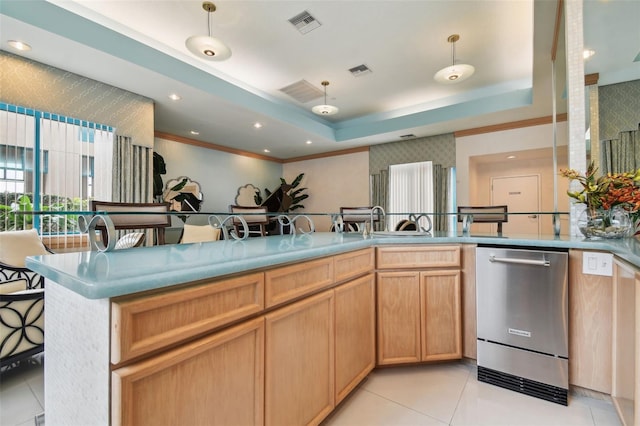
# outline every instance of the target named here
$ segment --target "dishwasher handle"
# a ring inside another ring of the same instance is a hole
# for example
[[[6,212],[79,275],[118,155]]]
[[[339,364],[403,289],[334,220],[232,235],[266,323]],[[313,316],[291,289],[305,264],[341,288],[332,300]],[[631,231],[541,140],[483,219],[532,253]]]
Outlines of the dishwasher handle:
[[[548,260],[532,260],[528,259],[508,258],[503,258],[495,257],[495,255],[489,255],[489,261],[493,263],[495,262],[515,264],[522,264],[538,266],[550,267],[552,263]]]

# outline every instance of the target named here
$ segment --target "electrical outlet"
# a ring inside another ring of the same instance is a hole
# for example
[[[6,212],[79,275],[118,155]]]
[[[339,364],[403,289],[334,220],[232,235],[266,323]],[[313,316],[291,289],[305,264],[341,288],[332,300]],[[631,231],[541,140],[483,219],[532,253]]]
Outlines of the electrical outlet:
[[[609,253],[595,252],[583,252],[583,273],[586,274],[606,276],[612,276],[613,270],[613,255]]]

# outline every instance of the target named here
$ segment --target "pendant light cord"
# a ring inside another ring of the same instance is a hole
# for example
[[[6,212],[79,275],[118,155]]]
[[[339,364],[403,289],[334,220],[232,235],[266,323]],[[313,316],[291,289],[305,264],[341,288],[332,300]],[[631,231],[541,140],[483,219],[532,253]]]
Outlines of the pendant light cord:
[[[455,64],[455,41],[452,41],[451,44],[451,50],[452,62],[452,66],[456,65]]]

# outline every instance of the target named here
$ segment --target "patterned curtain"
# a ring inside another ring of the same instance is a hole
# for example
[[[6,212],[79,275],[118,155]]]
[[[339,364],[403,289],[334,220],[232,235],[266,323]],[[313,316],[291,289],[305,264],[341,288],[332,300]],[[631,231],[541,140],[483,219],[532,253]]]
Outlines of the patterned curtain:
[[[448,169],[439,164],[433,164],[433,184],[434,204],[433,231],[448,231],[448,216],[442,213],[447,213],[449,186],[449,176]]]
[[[640,133],[639,129],[634,131],[623,131],[619,133],[619,139],[605,140],[601,141],[601,174],[614,173],[620,173],[635,170],[640,168]]]
[[[152,202],[153,196],[153,153],[151,148],[135,145],[133,144],[131,137],[116,135],[113,152],[113,169],[112,202],[119,202],[137,203],[146,202]],[[146,230],[145,235],[146,245],[154,245],[154,235],[152,230]],[[116,232],[117,238],[122,238],[126,232],[121,230]]]
[[[388,175],[388,170],[380,170],[380,173],[370,175],[370,194],[371,206],[381,206],[386,212],[388,203],[388,186],[389,182]],[[376,230],[380,230],[384,229],[385,224],[377,223],[376,225]]]
[[[117,135],[113,155],[113,184],[112,201],[117,202],[151,202],[153,197],[152,192],[152,152],[151,148],[134,145],[130,137]]]

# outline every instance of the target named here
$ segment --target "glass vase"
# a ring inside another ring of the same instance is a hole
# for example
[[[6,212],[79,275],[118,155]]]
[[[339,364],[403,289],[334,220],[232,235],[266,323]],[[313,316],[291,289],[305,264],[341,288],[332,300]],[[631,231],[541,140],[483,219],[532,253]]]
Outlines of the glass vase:
[[[629,236],[632,230],[632,223],[627,211],[619,207],[615,207],[607,210],[603,209],[593,209],[587,208],[581,213],[578,219],[578,228],[585,237],[591,239],[608,239],[623,238]]]

